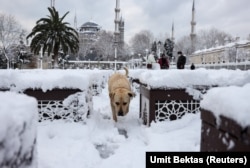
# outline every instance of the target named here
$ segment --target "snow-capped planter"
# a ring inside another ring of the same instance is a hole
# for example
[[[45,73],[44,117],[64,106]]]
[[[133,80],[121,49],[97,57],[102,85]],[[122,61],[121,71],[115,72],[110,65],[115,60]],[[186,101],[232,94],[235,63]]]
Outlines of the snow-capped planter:
[[[93,108],[92,96],[100,93],[107,78],[112,71],[106,70],[38,70],[0,70],[0,90],[8,90],[20,93],[24,93],[31,96],[35,97],[38,101],[39,113],[39,121],[60,119],[71,120],[76,122],[85,120],[87,115],[91,113]]]
[[[90,90],[82,91],[78,89],[61,89],[55,88],[55,89],[48,91],[44,92],[40,89],[36,89],[34,90],[30,89],[24,90],[24,94],[35,97],[38,101],[38,111],[39,109],[38,115],[39,113],[38,121],[41,122],[47,120],[53,121],[54,120],[62,119],[64,120],[77,122],[82,121],[84,122],[87,118],[87,117],[93,110],[92,93],[91,95]]]
[[[223,70],[208,70],[204,69],[188,70],[168,69],[170,70],[132,70],[128,73],[133,82],[134,81],[140,84],[140,118],[143,120],[144,124],[149,125],[153,121],[165,121],[179,119],[187,113],[195,113],[200,112],[200,100],[202,100],[203,94],[209,89],[213,87],[217,87],[233,85],[237,85],[241,86],[250,81],[250,71],[245,71],[235,70],[237,71],[221,69]]]
[[[0,92],[0,168],[36,168],[37,159],[36,144],[37,122],[37,115],[38,111],[37,106],[37,102],[34,98],[19,94],[11,92]]]
[[[214,88],[208,91],[201,102],[201,116],[202,122],[201,139],[201,143],[200,150],[203,151],[250,151],[250,106],[249,102],[250,98],[250,84],[247,84],[242,87],[234,86],[218,88]]]
[[[192,95],[188,94],[185,89],[177,89],[173,88],[169,89],[148,89],[146,86],[142,85],[140,87],[140,113],[139,117],[144,121],[142,122],[146,125],[151,125],[149,124],[153,121],[170,121],[174,120],[179,119],[184,115],[187,113],[195,113],[199,112],[200,105],[199,104],[199,100],[195,100]]]

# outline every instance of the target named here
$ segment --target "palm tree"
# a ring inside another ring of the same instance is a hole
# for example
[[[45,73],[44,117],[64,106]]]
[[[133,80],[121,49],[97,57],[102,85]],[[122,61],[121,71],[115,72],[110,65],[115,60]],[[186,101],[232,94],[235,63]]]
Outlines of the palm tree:
[[[26,37],[27,39],[33,36],[34,36],[32,40],[30,46],[31,50],[34,54],[38,54],[42,47],[42,51],[43,55],[47,51],[48,55],[53,54],[54,63],[54,67],[58,67],[58,58],[59,50],[62,50],[65,54],[69,52],[75,53],[78,52],[79,48],[79,43],[78,34],[76,30],[68,26],[70,24],[67,22],[63,22],[63,20],[69,12],[65,13],[60,19],[59,14],[54,7],[50,8],[50,6],[48,9],[51,15],[46,18],[42,18],[40,19],[36,22],[36,26],[33,28],[31,33]]]

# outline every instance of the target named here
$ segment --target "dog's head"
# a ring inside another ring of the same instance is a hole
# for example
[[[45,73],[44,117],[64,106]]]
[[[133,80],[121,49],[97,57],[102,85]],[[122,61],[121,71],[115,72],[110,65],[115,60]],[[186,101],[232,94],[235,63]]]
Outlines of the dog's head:
[[[117,89],[109,94],[111,100],[111,104],[112,102],[114,108],[115,108],[116,115],[119,116],[124,116],[128,113],[129,109],[129,106],[131,98],[135,96],[135,93],[132,92],[126,89],[120,88],[118,89]]]

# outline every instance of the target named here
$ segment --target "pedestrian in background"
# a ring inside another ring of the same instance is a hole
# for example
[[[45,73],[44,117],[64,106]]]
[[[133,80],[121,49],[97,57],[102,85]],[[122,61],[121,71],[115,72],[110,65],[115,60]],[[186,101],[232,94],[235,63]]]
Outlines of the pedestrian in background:
[[[162,53],[161,57],[158,61],[159,65],[160,63],[160,68],[163,69],[169,69],[169,63],[168,58],[164,55],[166,54]]]
[[[148,69],[152,69],[152,64],[155,63],[156,63],[155,57],[155,53],[153,50],[149,55],[147,61],[147,67]]]
[[[194,70],[195,68],[195,66],[193,62],[190,67],[191,70]]]
[[[186,57],[183,55],[181,51],[177,51],[179,52],[176,54],[178,54],[177,65],[177,69],[184,69],[185,67],[186,61]]]

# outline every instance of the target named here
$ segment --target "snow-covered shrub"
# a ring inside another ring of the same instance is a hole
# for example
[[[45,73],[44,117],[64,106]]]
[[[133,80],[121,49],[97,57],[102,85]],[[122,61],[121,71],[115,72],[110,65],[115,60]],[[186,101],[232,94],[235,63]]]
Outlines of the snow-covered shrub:
[[[93,110],[92,95],[89,90],[89,92],[81,92],[71,95],[63,101],[63,103],[64,107],[68,108],[67,114],[69,119],[74,121],[76,122],[81,121],[85,122],[88,116]]]
[[[102,91],[102,90],[105,86],[105,85],[107,82],[107,74],[103,74],[103,75],[98,76],[100,77],[96,77],[96,76],[92,78],[90,84],[91,82],[91,89],[90,87],[93,96],[99,95]]]
[[[92,96],[91,90],[87,89],[89,90],[77,92],[73,94],[68,95],[66,98],[63,98],[59,100],[38,100],[39,112],[39,120],[37,121],[41,122],[47,120],[53,121],[54,120],[61,120],[78,122],[85,121],[85,120],[90,113],[92,113],[93,109]],[[64,91],[62,88],[59,93],[56,89],[53,94],[59,94],[60,92],[64,92]],[[68,90],[67,88],[65,91]]]
[[[37,167],[36,139],[37,127],[36,128],[38,110],[37,107],[37,102],[34,98],[19,94],[11,92],[0,92],[0,168],[33,168]]]

